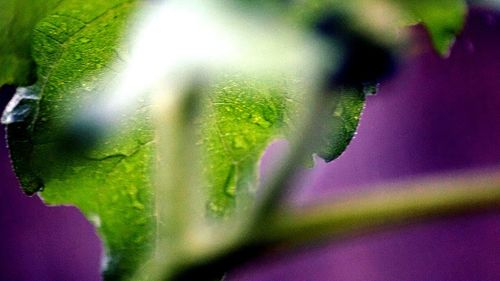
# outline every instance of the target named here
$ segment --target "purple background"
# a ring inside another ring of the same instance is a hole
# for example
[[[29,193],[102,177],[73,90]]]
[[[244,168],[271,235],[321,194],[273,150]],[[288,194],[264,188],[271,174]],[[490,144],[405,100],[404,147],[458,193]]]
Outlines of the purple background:
[[[301,174],[301,184],[293,198],[295,203],[307,203],[326,196],[334,196],[370,189],[374,184],[432,174],[451,173],[469,169],[500,167],[500,13],[476,9],[471,12],[465,31],[458,39],[449,59],[443,60],[432,51],[425,32],[420,28],[415,29],[415,44],[397,76],[383,85],[380,94],[369,98],[357,136],[348,149],[338,160],[328,165],[319,163],[315,169]],[[284,254],[273,254],[245,265],[229,274],[228,281],[381,280],[451,280],[455,281],[500,280],[500,215],[494,213],[411,226],[400,230],[388,231]],[[99,260],[102,253],[100,242],[93,229],[76,208],[68,207],[46,207],[36,198],[28,198],[22,194],[10,166],[3,139],[0,135],[0,280],[39,281],[77,280],[88,281],[99,280]],[[267,163],[272,162],[272,151],[265,156]],[[281,149],[278,143],[273,151]]]

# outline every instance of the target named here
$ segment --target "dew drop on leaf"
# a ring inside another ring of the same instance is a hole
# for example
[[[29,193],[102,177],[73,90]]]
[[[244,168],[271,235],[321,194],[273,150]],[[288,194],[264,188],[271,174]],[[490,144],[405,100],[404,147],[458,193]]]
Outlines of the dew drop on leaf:
[[[236,166],[235,164],[231,165],[231,166],[226,179],[225,186],[224,190],[227,196],[234,197],[236,196],[236,176],[235,178],[236,172]]]
[[[253,114],[252,116],[251,114],[251,121],[255,124],[263,128],[268,128],[273,124],[267,120],[267,119],[262,116],[257,114]]]
[[[81,43],[87,43],[91,41],[89,38],[83,37],[84,38],[80,38],[79,41]]]
[[[236,149],[246,149],[248,146],[247,142],[243,136],[237,135],[239,136],[235,136],[233,143],[233,147]]]

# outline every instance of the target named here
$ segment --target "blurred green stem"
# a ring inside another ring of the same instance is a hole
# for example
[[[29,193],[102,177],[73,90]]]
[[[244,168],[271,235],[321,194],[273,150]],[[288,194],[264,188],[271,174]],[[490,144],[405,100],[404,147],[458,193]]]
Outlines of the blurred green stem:
[[[199,152],[194,140],[197,134],[195,120],[198,113],[198,101],[202,92],[202,84],[194,81],[190,83],[175,85],[179,88],[159,84],[156,89],[155,114],[157,131],[156,136],[158,155],[156,162],[156,175],[154,187],[156,229],[155,238],[155,243],[151,259],[133,280],[159,280],[170,273],[179,263],[189,263],[191,256],[198,252],[207,252],[211,241],[206,238],[210,235],[205,219],[205,209],[204,204],[206,195],[198,190],[202,180],[199,171],[202,169],[198,166]]]
[[[462,177],[430,179],[390,186],[374,187],[375,192],[331,203],[320,204],[310,207],[288,211],[283,209],[279,212],[264,220],[233,248],[224,250],[213,256],[183,268],[171,280],[179,281],[196,280],[211,280],[221,276],[229,270],[278,246],[288,248],[312,242],[317,242],[321,239],[333,240],[395,227],[442,218],[456,217],[462,215],[467,215],[490,211],[500,212],[500,172],[492,173],[478,173]]]
[[[443,179],[432,179],[392,186],[374,187],[375,192],[331,203],[317,204],[311,207],[287,212],[283,211],[276,214],[262,225],[255,238],[260,241],[275,242],[290,242],[294,243],[313,240],[323,237],[334,237],[351,236],[356,233],[363,233],[382,228],[393,227],[438,218],[470,214],[486,211],[500,211],[500,172],[483,174]]]
[[[296,173],[306,161],[307,157],[311,157],[315,147],[319,146],[322,132],[324,134],[323,125],[324,120],[328,120],[327,117],[332,107],[332,103],[336,103],[337,96],[333,94],[315,94],[310,97],[308,109],[303,113],[302,122],[298,125],[299,130],[295,137],[290,143],[290,151],[281,164],[269,184],[263,187],[262,195],[256,203],[255,212],[251,218],[249,224],[249,229],[253,229],[262,223],[262,221],[273,215],[283,206],[283,202],[288,194]]]

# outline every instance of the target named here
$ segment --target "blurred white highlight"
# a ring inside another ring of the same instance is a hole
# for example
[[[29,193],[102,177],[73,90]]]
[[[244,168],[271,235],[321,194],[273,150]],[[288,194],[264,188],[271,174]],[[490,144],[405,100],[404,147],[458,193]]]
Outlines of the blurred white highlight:
[[[137,33],[130,37],[131,52],[126,67],[115,80],[114,87],[101,103],[94,105],[92,110],[87,115],[98,122],[113,123],[132,110],[138,98],[160,85],[164,95],[161,99],[174,102],[189,83],[201,73],[211,79],[223,74],[237,73],[263,77],[299,78],[310,83],[325,62],[331,65],[335,60],[325,60],[325,53],[318,39],[309,34],[292,28],[277,17],[270,15],[256,15],[231,5],[226,1],[202,0],[170,0],[154,4],[142,14],[143,19],[137,29]]]

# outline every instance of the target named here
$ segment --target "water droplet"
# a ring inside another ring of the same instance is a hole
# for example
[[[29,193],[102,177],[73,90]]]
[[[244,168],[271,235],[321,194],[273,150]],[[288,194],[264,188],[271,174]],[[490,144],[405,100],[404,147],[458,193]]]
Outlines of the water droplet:
[[[39,97],[29,88],[19,87],[21,88],[17,88],[16,93],[7,105],[4,111],[1,119],[1,123],[6,125],[14,123],[21,122],[25,121],[32,111],[32,110],[37,104]]]
[[[89,38],[83,37],[79,39],[79,42],[82,43],[87,43],[91,41]]]
[[[76,174],[80,173],[83,169],[83,167],[81,166],[72,166],[71,168],[72,172]]]
[[[270,122],[262,116],[257,114],[252,114],[251,117],[251,122],[263,128],[268,128],[273,124]]]
[[[343,109],[345,109],[341,106],[337,106],[334,112],[334,116],[339,117],[341,117],[343,113]]]
[[[226,187],[225,192],[227,195],[231,197],[235,197],[236,195],[236,185],[230,185]]]
[[[234,164],[232,164],[228,172],[224,186],[224,190],[227,195],[231,197],[235,197],[236,195],[236,176],[235,178],[236,172],[236,165]]]
[[[138,201],[134,200],[132,203],[132,207],[139,210],[144,210],[145,208],[143,204]]]
[[[222,206],[215,201],[211,201],[208,205],[209,210],[215,214],[220,215],[224,213],[224,209],[223,206]]]
[[[243,136],[238,135],[234,137],[233,143],[233,147],[236,149],[246,149],[248,146],[248,144],[246,140]]]
[[[139,236],[137,237],[132,241],[136,244],[140,244],[144,242],[146,240],[144,236]]]
[[[273,105],[270,104],[264,112],[263,116],[264,116],[265,119],[273,125],[280,117],[278,112],[280,111],[277,106]]]
[[[135,185],[131,185],[127,190],[127,192],[131,201],[131,204],[133,208],[140,210],[144,210],[144,204],[142,204],[138,199],[138,195],[137,197],[138,191],[138,190],[136,186]]]

